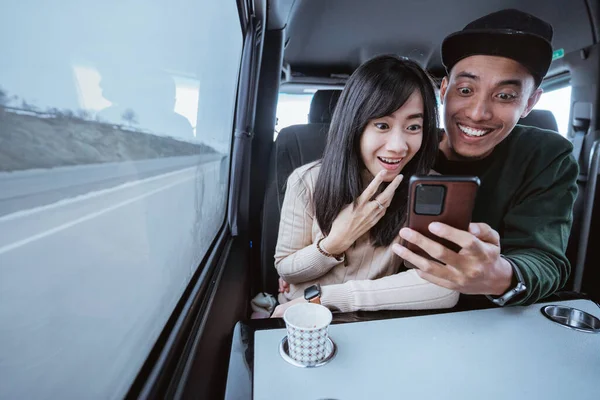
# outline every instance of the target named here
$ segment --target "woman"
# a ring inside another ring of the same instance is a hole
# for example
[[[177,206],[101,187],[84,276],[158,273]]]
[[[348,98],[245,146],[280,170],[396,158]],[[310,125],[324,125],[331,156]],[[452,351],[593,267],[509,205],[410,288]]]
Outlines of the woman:
[[[361,310],[447,308],[455,305],[459,294],[421,279],[414,270],[405,271],[401,259],[391,251],[391,245],[400,241],[398,233],[405,222],[407,213],[408,182],[411,175],[429,173],[438,150],[437,105],[434,89],[428,75],[413,61],[392,56],[379,56],[361,65],[348,80],[334,113],[323,159],[296,169],[289,177],[282,209],[274,264],[281,278],[290,286],[279,295],[280,304],[272,316],[281,316],[288,306],[304,300],[304,289],[316,283],[321,285],[320,304],[343,312]]]

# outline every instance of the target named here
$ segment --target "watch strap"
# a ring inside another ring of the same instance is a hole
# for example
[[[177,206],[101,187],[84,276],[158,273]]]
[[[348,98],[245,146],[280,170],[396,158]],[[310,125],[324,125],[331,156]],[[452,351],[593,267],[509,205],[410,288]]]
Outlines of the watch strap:
[[[501,255],[511,266],[513,270],[513,279],[517,278],[516,279],[516,284],[510,289],[500,297],[496,297],[487,295],[486,297],[490,300],[495,304],[501,306],[506,305],[509,301],[513,299],[518,295],[526,291],[527,289],[526,285],[525,285],[523,276],[519,268],[513,261],[508,258]]]

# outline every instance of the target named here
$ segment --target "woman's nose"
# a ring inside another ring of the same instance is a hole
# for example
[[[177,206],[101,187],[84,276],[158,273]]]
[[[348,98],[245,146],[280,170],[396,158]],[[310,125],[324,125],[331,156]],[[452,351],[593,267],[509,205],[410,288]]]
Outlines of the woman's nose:
[[[389,137],[386,145],[386,149],[391,152],[403,155],[408,151],[408,145],[403,133],[399,132],[393,132]]]

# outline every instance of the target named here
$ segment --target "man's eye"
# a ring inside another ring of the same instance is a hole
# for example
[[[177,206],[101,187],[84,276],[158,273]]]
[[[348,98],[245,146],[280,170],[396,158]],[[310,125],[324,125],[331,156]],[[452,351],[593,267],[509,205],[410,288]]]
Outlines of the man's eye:
[[[386,130],[389,129],[389,125],[386,123],[383,123],[379,122],[374,124],[374,126],[378,129],[382,130]]]
[[[500,93],[496,96],[501,100],[505,101],[509,101],[514,99],[518,96],[512,94],[504,93]]]
[[[459,93],[463,95],[468,95],[472,93],[471,89],[466,87],[463,87],[458,89]]]
[[[412,132],[417,132],[421,130],[422,128],[422,126],[417,124],[413,124],[415,125],[411,125],[406,129]]]

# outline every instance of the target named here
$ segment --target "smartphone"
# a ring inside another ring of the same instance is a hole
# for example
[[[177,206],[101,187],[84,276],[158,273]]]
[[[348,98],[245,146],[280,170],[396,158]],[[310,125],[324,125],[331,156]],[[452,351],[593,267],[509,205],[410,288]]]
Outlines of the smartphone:
[[[439,237],[430,232],[428,228],[431,222],[440,222],[461,230],[467,231],[471,220],[477,192],[481,182],[477,176],[446,176],[440,175],[411,177],[409,184],[408,214],[407,223],[408,227],[456,252],[460,251],[460,246]],[[416,254],[437,261],[416,245],[403,240],[401,244]],[[405,261],[405,267],[414,268],[411,264]]]

